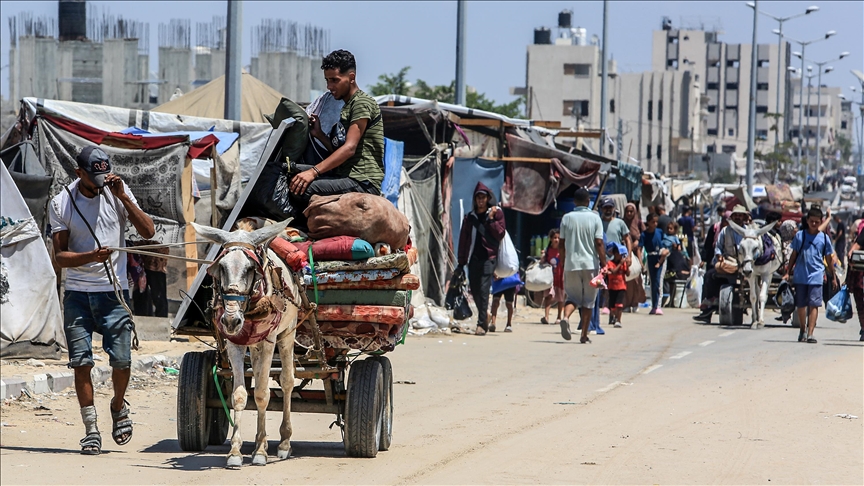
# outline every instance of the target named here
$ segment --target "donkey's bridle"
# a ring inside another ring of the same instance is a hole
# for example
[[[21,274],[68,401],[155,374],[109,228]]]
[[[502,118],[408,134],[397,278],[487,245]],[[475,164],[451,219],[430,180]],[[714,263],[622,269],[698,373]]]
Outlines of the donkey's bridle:
[[[263,283],[263,268],[261,262],[261,258],[258,254],[257,249],[254,245],[242,242],[229,242],[224,245],[222,250],[211,266],[215,265],[224,257],[233,251],[242,251],[251,259],[256,263],[256,274],[248,293],[225,292],[221,285],[216,285],[219,299],[223,301],[234,301],[241,302],[245,307],[252,298],[253,294],[257,293],[258,288]]]

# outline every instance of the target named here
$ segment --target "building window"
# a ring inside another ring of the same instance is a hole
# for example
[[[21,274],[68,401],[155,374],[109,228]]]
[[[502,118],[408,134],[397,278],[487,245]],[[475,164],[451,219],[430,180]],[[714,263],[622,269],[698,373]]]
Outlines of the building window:
[[[658,100],[657,113],[657,117],[658,121],[662,121],[663,113],[663,104],[662,100]],[[659,151],[658,149],[658,153],[659,155]]]
[[[843,120],[845,121],[841,121],[841,129],[843,130],[847,129],[847,121]]]
[[[739,66],[739,61],[733,61],[729,60],[726,65],[729,67],[738,68]]]
[[[707,108],[708,112],[711,113],[715,113],[717,108],[716,105],[709,105]]]
[[[726,83],[726,89],[729,90],[737,90],[738,88],[738,83]]]
[[[756,112],[759,113],[767,113],[768,111],[768,107],[763,105],[764,106],[757,106],[756,108]]]
[[[662,159],[662,145],[658,144],[656,150],[656,155],[658,160],[661,159]]]
[[[719,88],[719,83],[715,82],[711,82],[707,83],[707,89],[710,90],[718,90]]]
[[[712,144],[707,146],[706,151],[708,153],[712,153],[710,154],[716,153],[716,145],[714,144]]]
[[[734,137],[734,129],[730,129],[732,128],[728,129],[728,136],[732,137],[733,135]]]
[[[769,88],[769,84],[767,83],[757,83],[757,90],[763,91],[767,91]]]
[[[668,59],[667,62],[667,67],[677,69],[678,65],[678,63],[677,59]]]
[[[615,113],[615,101],[614,99],[610,99],[610,103],[609,112],[611,113]]]
[[[579,101],[580,111],[580,116],[583,117],[589,117],[589,101],[587,100],[581,100]]]
[[[647,120],[652,121],[653,119],[653,101],[649,100],[648,102],[647,109]],[[650,154],[650,149],[649,152]]]
[[[672,44],[676,44],[678,43],[678,39],[679,38],[670,36],[671,37],[667,37],[668,43]]]
[[[725,154],[731,154],[735,153],[736,147],[735,145],[723,145],[722,148],[722,152]]]
[[[769,64],[769,60],[761,60],[757,61],[757,66],[760,67],[769,67],[770,63]]]
[[[610,143],[609,146],[608,153],[610,154],[614,154],[615,152],[615,147],[614,145]]]
[[[758,140],[767,140],[768,134],[768,130],[764,129],[760,129],[756,131],[756,135]]]
[[[589,117],[588,107],[589,109],[588,100],[564,100],[562,104],[563,106],[563,115],[566,116]]]
[[[716,136],[718,135],[718,131],[715,127],[715,129],[709,129],[711,128],[707,129],[707,135],[712,136]]]
[[[564,64],[564,76],[574,76],[585,77],[590,75],[590,64]]]

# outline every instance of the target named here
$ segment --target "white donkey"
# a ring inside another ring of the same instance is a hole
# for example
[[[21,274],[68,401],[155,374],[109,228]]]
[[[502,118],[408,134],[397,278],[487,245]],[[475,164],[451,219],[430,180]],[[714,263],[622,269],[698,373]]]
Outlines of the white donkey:
[[[283,415],[280,430],[281,439],[277,454],[281,460],[291,455],[290,439],[292,432],[290,420],[291,395],[294,385],[294,344],[298,315],[299,290],[290,270],[276,254],[268,248],[269,242],[287,227],[291,219],[249,232],[241,230],[231,232],[192,223],[199,235],[223,246],[222,252],[207,271],[213,277],[214,305],[213,325],[227,341],[226,347],[233,374],[232,404],[234,411],[234,425],[227,467],[240,467],[242,463],[240,426],[242,411],[246,408],[247,398],[244,377],[244,356],[248,346],[250,350],[254,381],[254,397],[258,412],[256,442],[252,457],[252,465],[267,465],[266,411],[270,400],[269,378],[274,350],[278,344],[282,367],[280,383],[283,394]]]
[[[748,279],[750,290],[750,298],[752,309],[752,319],[751,328],[756,329],[764,327],[764,311],[768,296],[768,291],[773,275],[781,266],[783,259],[781,243],[779,239],[768,233],[774,244],[775,254],[773,258],[761,265],[755,265],[756,261],[763,257],[765,250],[762,236],[767,233],[774,227],[775,222],[761,228],[743,228],[730,220],[728,224],[731,229],[743,236],[738,248],[737,258],[741,272]]]

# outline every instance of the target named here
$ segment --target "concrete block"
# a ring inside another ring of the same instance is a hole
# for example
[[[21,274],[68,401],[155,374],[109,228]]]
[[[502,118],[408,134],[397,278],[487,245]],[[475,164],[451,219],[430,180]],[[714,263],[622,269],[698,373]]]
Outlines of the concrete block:
[[[144,341],[168,341],[171,336],[171,322],[170,318],[140,316],[135,316],[134,321],[139,340]]]
[[[27,381],[27,389],[33,394],[45,394],[50,392],[47,374],[37,374],[32,376],[32,378]]]
[[[74,386],[74,372],[68,371],[66,372],[52,372],[47,374],[48,380],[48,386],[51,391],[55,393],[58,393],[70,387]]]
[[[155,362],[153,357],[144,357],[133,362],[132,367],[133,367],[133,371],[138,372],[146,372],[150,370]]]
[[[110,379],[112,374],[112,368],[105,366],[100,366],[92,368],[91,373],[91,379],[94,385],[104,383]]]
[[[0,398],[4,399],[9,398],[15,398],[19,396],[25,388],[27,386],[23,378],[16,377],[0,379]]]

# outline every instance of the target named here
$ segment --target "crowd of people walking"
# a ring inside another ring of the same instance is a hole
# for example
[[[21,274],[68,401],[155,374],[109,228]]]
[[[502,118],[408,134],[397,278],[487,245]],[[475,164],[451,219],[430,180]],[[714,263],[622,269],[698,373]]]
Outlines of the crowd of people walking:
[[[604,334],[599,317],[608,314],[608,325],[623,328],[624,314],[637,312],[644,307],[649,315],[663,315],[663,307],[670,304],[676,291],[681,292],[679,283],[689,279],[695,270],[701,277],[699,312],[693,319],[706,325],[719,310],[721,288],[740,277],[741,256],[740,251],[745,229],[763,227],[754,221],[752,213],[736,199],[721,202],[711,214],[699,219],[703,236],[697,239],[697,221],[690,206],[676,206],[677,219],[667,214],[664,206],[649,207],[644,220],[636,201],[628,202],[620,212],[613,197],[602,197],[596,202],[586,188],[578,188],[574,194],[575,208],[562,217],[560,227],[550,230],[541,263],[552,267],[552,284],[539,300],[544,310],[540,323],[559,326],[562,337],[571,341],[575,322],[581,343],[591,343],[590,334]],[[759,257],[763,262],[778,259],[782,262],[776,275],[793,289],[796,316],[782,314],[777,320],[797,318],[799,326],[798,342],[816,343],[814,332],[819,309],[841,286],[840,273],[856,307],[860,326],[860,339],[864,342],[864,267],[847,264],[855,253],[864,251],[864,215],[848,229],[841,218],[814,205],[808,208],[799,220],[768,212],[764,220],[766,236]],[[504,215],[489,188],[480,183],[475,190],[472,211],[464,218],[459,239],[457,275],[462,277],[467,266],[470,292],[477,307],[477,336],[496,331],[497,313],[502,296],[507,310],[506,332],[511,332],[515,297],[522,283],[518,276],[500,280],[494,271],[499,244],[506,231]],[[487,310],[490,292],[493,296],[491,315]],[[555,306],[556,316],[552,321],[550,313]]]

